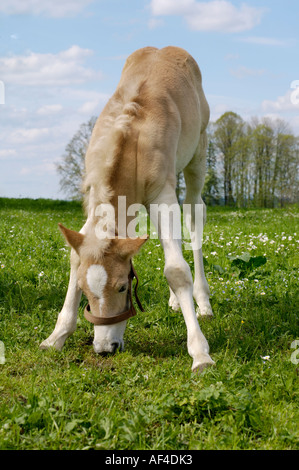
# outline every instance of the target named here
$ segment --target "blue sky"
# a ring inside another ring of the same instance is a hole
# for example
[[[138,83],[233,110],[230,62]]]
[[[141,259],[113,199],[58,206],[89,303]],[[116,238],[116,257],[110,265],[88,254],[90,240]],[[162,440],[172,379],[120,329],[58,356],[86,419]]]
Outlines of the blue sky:
[[[174,45],[185,48],[197,61],[202,71],[204,89],[211,108],[211,120],[216,120],[224,111],[233,110],[249,121],[253,116],[279,118],[288,122],[293,132],[299,135],[299,94],[295,87],[299,84],[299,2],[295,0],[205,0],[63,0],[0,0],[0,122],[0,196],[13,197],[28,197],[65,198],[59,190],[59,179],[55,167],[68,143],[81,124],[94,115],[98,115],[117,86],[126,57],[136,49],[149,45],[159,47]],[[1,95],[3,84],[6,91]]]

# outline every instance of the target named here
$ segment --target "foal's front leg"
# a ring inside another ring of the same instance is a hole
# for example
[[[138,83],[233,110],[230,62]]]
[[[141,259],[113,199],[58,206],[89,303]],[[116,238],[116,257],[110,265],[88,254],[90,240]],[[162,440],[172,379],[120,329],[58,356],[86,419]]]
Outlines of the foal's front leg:
[[[210,365],[214,365],[214,362],[209,355],[209,345],[199,326],[194,307],[193,298],[193,285],[191,272],[189,267],[182,255],[180,244],[177,240],[167,239],[162,242],[165,255],[165,265],[164,272],[170,286],[171,290],[174,294],[181,308],[187,329],[187,345],[188,351],[193,360],[192,369],[193,371],[197,370],[201,371],[206,367]]]
[[[76,330],[77,314],[82,292],[77,284],[77,271],[80,261],[78,254],[72,248],[71,253],[71,268],[68,289],[63,307],[60,313],[59,313],[55,328],[51,335],[41,343],[40,348],[43,349],[47,349],[54,346],[57,350],[61,350],[66,339]]]
[[[193,298],[193,282],[191,272],[189,266],[183,257],[181,247],[181,240],[174,237],[174,233],[181,234],[180,210],[177,211],[177,216],[170,217],[170,214],[159,217],[157,210],[151,210],[161,204],[170,207],[175,207],[177,202],[174,190],[166,186],[159,196],[153,202],[150,209],[151,218],[154,224],[158,229],[159,235],[165,256],[165,262],[164,273],[167,279],[171,292],[173,303],[176,299],[180,306],[182,311],[187,329],[187,345],[189,354],[193,359],[192,370],[202,370],[206,367],[215,363],[209,355],[209,345],[200,328],[195,312]],[[174,230],[174,223],[176,223],[176,230]]]

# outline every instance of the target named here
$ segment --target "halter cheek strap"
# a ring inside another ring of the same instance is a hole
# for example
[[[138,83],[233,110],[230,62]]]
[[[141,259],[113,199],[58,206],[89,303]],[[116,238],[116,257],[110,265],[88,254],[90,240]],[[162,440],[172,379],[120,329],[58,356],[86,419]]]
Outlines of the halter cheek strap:
[[[131,261],[131,269],[128,278],[129,282],[128,291],[129,300],[130,304],[130,308],[126,311],[112,317],[98,317],[91,314],[89,303],[85,308],[84,315],[87,320],[95,325],[110,325],[118,323],[128,319],[136,315],[136,311],[133,303],[132,294],[132,282],[135,277],[136,281],[134,292],[135,298],[138,305],[141,311],[144,312],[144,310],[138,297],[137,291],[139,280],[136,272]]]

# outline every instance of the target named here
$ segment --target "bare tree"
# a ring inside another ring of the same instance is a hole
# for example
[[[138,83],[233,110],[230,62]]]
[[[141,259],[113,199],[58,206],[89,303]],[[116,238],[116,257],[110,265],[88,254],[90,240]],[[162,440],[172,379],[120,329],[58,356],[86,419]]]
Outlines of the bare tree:
[[[84,170],[84,161],[86,152],[94,125],[97,118],[93,116],[89,120],[88,122],[82,124],[79,129],[66,147],[64,155],[62,156],[62,160],[57,165],[57,170],[60,176],[60,190],[63,192],[73,200],[80,200],[82,197],[81,190],[81,186]]]

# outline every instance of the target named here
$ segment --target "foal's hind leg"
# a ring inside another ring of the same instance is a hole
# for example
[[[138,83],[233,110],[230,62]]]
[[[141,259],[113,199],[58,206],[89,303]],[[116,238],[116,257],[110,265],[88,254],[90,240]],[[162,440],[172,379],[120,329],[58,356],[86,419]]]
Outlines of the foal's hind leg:
[[[170,292],[169,302],[168,303],[171,308],[175,311],[179,311],[180,307],[178,300],[175,294],[172,290],[173,289],[169,288]]]
[[[196,154],[184,171],[186,186],[186,194],[185,205],[190,204],[191,208],[191,216],[187,216],[186,224],[188,229],[191,234],[191,241],[194,259],[194,277],[193,296],[197,304],[197,316],[213,317],[212,309],[209,301],[210,291],[205,275],[204,270],[202,248],[202,232],[206,217],[206,209],[201,196],[201,191],[204,183],[206,168],[206,135],[203,133]],[[197,220],[195,208],[195,204],[199,204],[202,211],[197,212],[203,216]]]

